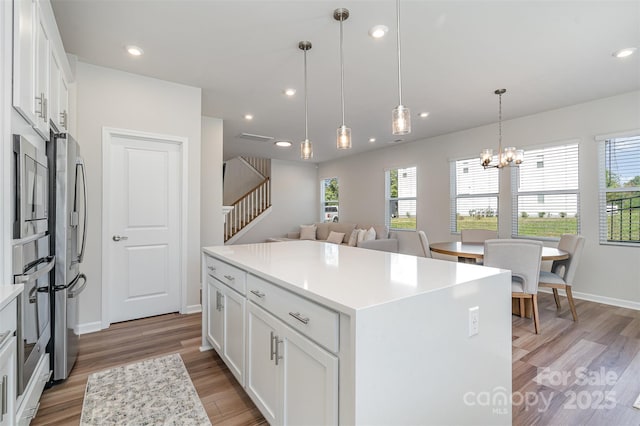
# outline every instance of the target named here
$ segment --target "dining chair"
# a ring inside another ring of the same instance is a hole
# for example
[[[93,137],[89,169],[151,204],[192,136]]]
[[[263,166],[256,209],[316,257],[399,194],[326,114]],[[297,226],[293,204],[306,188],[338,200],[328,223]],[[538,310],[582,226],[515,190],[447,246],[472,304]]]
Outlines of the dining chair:
[[[558,289],[563,289],[566,293],[572,315],[574,321],[578,320],[577,313],[572,294],[572,286],[576,271],[583,249],[585,241],[584,237],[580,235],[565,234],[561,236],[558,246],[558,249],[565,251],[569,253],[569,258],[565,260],[557,260],[552,263],[551,271],[541,271],[539,277],[539,287],[552,288],[557,309],[561,307],[558,293]]]
[[[542,242],[538,241],[507,239],[491,239],[484,242],[484,265],[512,270],[512,281],[511,285],[512,297],[519,299],[520,313],[521,317],[525,317],[525,300],[530,299],[532,303],[535,333],[539,334],[540,329],[537,298],[542,249]]]
[[[483,243],[487,240],[492,239],[497,239],[498,235],[497,231],[484,229],[461,229],[461,243]],[[484,264],[482,259],[476,259],[475,263],[480,265]]]
[[[420,242],[423,253],[423,257],[432,258],[431,249],[430,251],[429,242],[425,232],[423,231],[418,231],[419,240]]]

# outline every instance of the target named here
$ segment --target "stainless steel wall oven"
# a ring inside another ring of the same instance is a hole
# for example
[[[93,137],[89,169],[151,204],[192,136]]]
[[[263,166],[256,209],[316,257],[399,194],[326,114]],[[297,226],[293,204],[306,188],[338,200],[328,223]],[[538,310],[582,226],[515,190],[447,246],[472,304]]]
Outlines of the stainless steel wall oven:
[[[19,135],[13,135],[15,166],[15,196],[13,232],[13,239],[23,239],[45,233],[48,228],[49,190],[49,176],[46,153],[42,150],[38,150],[26,137]]]

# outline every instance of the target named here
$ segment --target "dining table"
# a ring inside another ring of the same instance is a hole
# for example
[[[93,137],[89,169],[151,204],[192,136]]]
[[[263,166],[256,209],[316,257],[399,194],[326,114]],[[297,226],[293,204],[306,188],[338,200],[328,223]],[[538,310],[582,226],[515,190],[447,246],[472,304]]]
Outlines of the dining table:
[[[459,262],[476,264],[476,260],[483,259],[484,255],[484,243],[441,242],[436,242],[429,245],[431,251],[437,253],[445,255],[456,256]],[[561,249],[549,247],[543,247],[541,257],[541,261],[545,261],[564,260],[569,258],[569,253]],[[528,299],[525,304],[525,311],[524,316],[528,318],[532,317],[532,305]],[[512,300],[512,313],[515,315],[520,315],[520,306],[517,300]]]

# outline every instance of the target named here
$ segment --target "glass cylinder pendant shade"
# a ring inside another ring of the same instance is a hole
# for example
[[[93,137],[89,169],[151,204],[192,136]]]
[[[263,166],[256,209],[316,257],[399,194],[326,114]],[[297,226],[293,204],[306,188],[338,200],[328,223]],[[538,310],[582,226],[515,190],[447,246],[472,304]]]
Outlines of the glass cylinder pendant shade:
[[[352,147],[351,138],[351,129],[342,124],[337,130],[337,149],[349,149]]]
[[[403,135],[411,133],[410,109],[402,105],[398,105],[392,112],[392,131],[393,135]]]
[[[516,153],[516,148],[514,147],[505,147],[504,150],[504,154],[506,162],[510,163],[515,159]]]
[[[484,166],[488,166],[491,163],[493,155],[493,150],[491,149],[483,149],[481,152],[480,156],[481,160],[481,164]]]
[[[305,141],[301,142],[301,158],[304,160],[308,160],[312,158],[313,157],[313,153],[312,144],[307,138]]]
[[[520,149],[519,148],[516,152],[515,156],[514,161],[518,165],[522,163],[524,159],[524,150]]]

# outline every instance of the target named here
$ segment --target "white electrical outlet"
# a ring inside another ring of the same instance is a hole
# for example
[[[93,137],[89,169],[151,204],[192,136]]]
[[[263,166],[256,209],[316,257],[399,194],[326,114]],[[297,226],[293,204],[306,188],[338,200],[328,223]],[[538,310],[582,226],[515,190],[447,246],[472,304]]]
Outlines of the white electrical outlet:
[[[476,306],[469,309],[469,314],[468,333],[469,337],[479,334],[479,308],[480,307]]]
[[[633,406],[635,408],[640,409],[640,396],[639,394]]]

